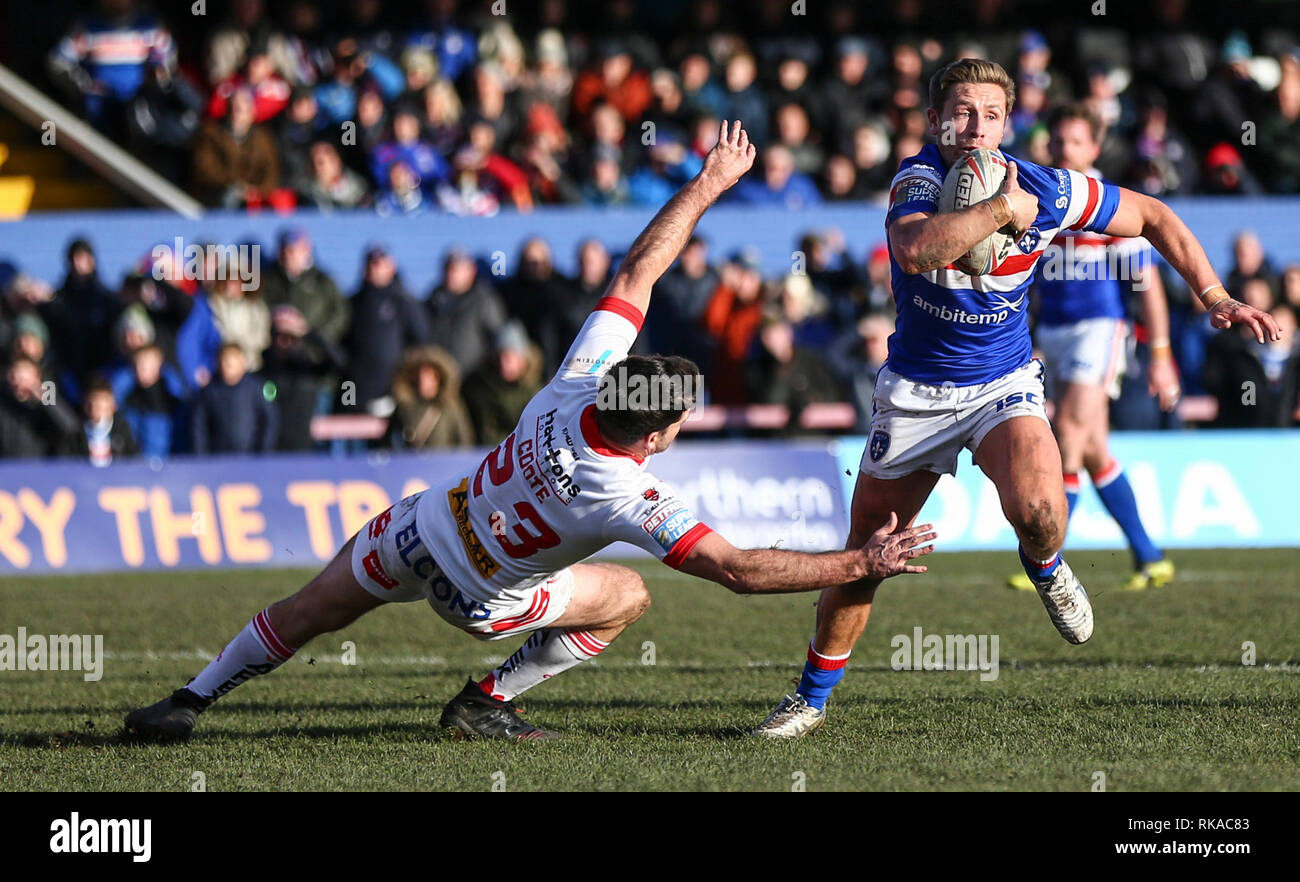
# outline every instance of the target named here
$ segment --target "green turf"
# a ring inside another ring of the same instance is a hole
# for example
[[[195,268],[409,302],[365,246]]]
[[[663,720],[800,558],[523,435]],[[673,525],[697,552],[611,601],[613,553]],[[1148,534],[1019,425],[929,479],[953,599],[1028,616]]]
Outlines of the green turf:
[[[88,684],[78,672],[0,672],[0,789],[188,790],[202,771],[209,790],[464,789],[623,789],[788,790],[801,780],[807,789],[1089,789],[1100,770],[1109,790],[1190,789],[1300,789],[1300,661],[1295,656],[1300,623],[1293,550],[1176,552],[1180,580],[1168,589],[1129,594],[1115,589],[1125,566],[1119,555],[1074,553],[1069,558],[1095,600],[1096,634],[1085,647],[1071,647],[1057,635],[1036,597],[1000,587],[1016,560],[1012,554],[948,554],[933,557],[930,574],[887,584],[820,733],[793,743],[767,743],[744,735],[792,685],[811,630],[814,594],[744,599],[656,564],[639,564],[656,602],[646,616],[599,658],[535,689],[522,703],[530,719],[566,733],[562,742],[517,745],[452,741],[434,727],[442,702],[516,644],[482,644],[447,626],[422,603],[381,609],[344,631],[316,640],[280,671],[241,687],[204,715],[191,742],[168,747],[122,744],[117,737],[125,711],[158,699],[193,675],[258,608],[292,591],[304,572],[266,571],[17,578],[0,581],[0,633],[103,633],[108,657],[102,681]],[[987,683],[970,671],[895,672],[890,668],[891,637],[919,626],[927,633],[998,634],[1001,676]],[[344,640],[356,643],[357,665],[339,663]],[[1243,642],[1256,645],[1256,666],[1242,665]],[[653,641],[656,665],[642,664],[646,641]]]

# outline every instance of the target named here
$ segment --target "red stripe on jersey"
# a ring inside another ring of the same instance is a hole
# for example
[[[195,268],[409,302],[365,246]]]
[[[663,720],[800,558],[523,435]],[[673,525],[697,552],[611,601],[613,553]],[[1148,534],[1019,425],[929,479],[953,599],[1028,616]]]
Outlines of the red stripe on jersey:
[[[614,297],[604,297],[596,304],[595,311],[610,311],[625,318],[634,325],[638,333],[640,332],[644,321],[644,315],[636,306],[625,300]]]
[[[1041,249],[1027,255],[1016,254],[1009,256],[989,275],[1000,276],[1013,275],[1030,269],[1043,253],[1045,249]]]
[[[644,463],[644,458],[609,447],[602,436],[596,423],[596,407],[593,403],[584,410],[580,420],[580,426],[585,442],[595,453],[606,456],[631,458],[638,464]]]
[[[679,539],[662,561],[671,567],[678,569],[695,545],[707,535],[714,531],[704,523],[698,523]]]
[[[1069,229],[1076,230],[1080,230],[1087,225],[1093,214],[1099,197],[1099,188],[1096,180],[1087,176],[1087,181],[1089,189],[1085,209],[1079,221]]]

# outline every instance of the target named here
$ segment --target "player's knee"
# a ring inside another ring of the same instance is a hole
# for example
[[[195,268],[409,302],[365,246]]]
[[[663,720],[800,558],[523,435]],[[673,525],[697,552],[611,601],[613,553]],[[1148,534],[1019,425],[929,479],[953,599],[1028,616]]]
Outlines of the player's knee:
[[[1042,495],[1025,500],[1021,506],[1016,519],[1020,534],[1025,543],[1039,549],[1058,549],[1063,545],[1067,522],[1067,511],[1050,496]]]
[[[652,600],[643,578],[634,571],[629,571],[623,581],[623,593],[626,619],[630,622],[638,620],[650,607]]]

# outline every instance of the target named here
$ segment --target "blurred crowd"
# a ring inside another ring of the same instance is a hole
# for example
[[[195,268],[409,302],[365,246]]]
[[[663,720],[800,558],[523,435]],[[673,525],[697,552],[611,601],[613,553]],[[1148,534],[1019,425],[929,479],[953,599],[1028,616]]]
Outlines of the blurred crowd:
[[[483,257],[454,246],[443,255],[441,276],[427,293],[407,290],[396,258],[381,244],[366,246],[361,286],[348,294],[315,263],[315,247],[306,231],[290,227],[280,234],[274,259],[254,273],[236,263],[250,250],[209,247],[197,277],[178,281],[165,253],[150,252],[125,279],[102,279],[92,242],[76,238],[67,247],[66,274],[57,287],[0,261],[0,347],[7,368],[0,392],[0,457],[72,456],[100,465],[138,455],[163,458],[180,453],[251,453],[321,449],[312,432],[313,416],[364,413],[380,426],[369,447],[444,448],[496,443],[513,429],[526,403],[553,373],[585,318],[604,293],[617,258],[597,238],[581,242],[574,276],[557,273],[549,244],[540,236],[523,243],[514,276],[494,277]],[[889,255],[881,243],[861,262],[849,259],[841,232],[806,233],[797,244],[803,264],[789,275],[767,276],[756,248],[714,256],[707,241],[696,236],[656,287],[636,352],[675,352],[695,359],[706,375],[705,405],[783,404],[789,409],[791,433],[805,407],[820,402],[852,402],[860,433],[869,424],[874,377],[886,358],[894,321]],[[1248,304],[1271,311],[1283,330],[1282,341],[1261,345],[1242,328],[1216,333],[1182,281],[1168,276],[1173,349],[1186,393],[1216,396],[1219,426],[1290,426],[1300,423],[1300,352],[1295,331],[1300,310],[1300,261],[1283,265],[1266,254],[1253,232],[1236,237],[1234,264],[1220,269],[1229,288]],[[1116,428],[1172,428],[1178,420],[1160,412],[1147,391],[1142,346],[1111,417]]]
[[[443,212],[480,216],[542,204],[656,205],[699,168],[723,118],[741,118],[761,152],[761,164],[726,198],[746,203],[800,208],[828,200],[883,200],[899,159],[915,154],[926,138],[927,78],[943,63],[970,54],[995,59],[1015,75],[1018,95],[1007,149],[1046,163],[1046,114],[1062,101],[1085,100],[1108,125],[1099,169],[1110,179],[1151,195],[1300,193],[1300,54],[1295,34],[1263,24],[1252,34],[1197,18],[1186,0],[1138,2],[1148,26],[1125,31],[1076,9],[1000,0],[904,0],[867,4],[835,0],[807,4],[802,16],[788,0],[539,1],[507,4],[483,0],[283,0],[209,0],[200,28],[186,3],[148,8],[136,0],[96,0],[47,52],[47,79],[79,113],[212,207],[370,209],[388,216]]]

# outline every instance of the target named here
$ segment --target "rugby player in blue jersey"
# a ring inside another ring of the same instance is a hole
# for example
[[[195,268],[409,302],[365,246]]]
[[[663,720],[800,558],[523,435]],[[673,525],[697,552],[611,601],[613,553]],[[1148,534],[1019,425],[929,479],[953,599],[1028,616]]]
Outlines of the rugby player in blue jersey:
[[[1132,553],[1134,572],[1123,587],[1132,590],[1159,587],[1173,580],[1174,566],[1148,537],[1141,520],[1134,492],[1122,467],[1109,451],[1109,400],[1119,396],[1121,379],[1126,370],[1129,332],[1124,301],[1126,281],[1140,300],[1143,325],[1149,339],[1148,389],[1166,412],[1175,406],[1181,391],[1169,340],[1169,315],[1164,289],[1147,241],[1082,230],[1064,232],[1050,246],[1037,267],[1035,281],[1039,303],[1035,336],[1047,370],[1049,393],[1055,403],[1053,423],[1061,454],[1068,511],[1072,514],[1080,492],[1080,471],[1085,468],[1105,508],[1120,526]],[[1060,107],[1049,121],[1052,165],[1101,179],[1094,165],[1099,156],[1104,136],[1101,120],[1084,103]],[[1011,588],[1035,590],[1028,576],[1017,572],[1009,581]]]
[[[940,69],[931,80],[927,115],[933,143],[902,162],[892,184],[886,227],[898,319],[875,389],[874,412],[852,502],[849,548],[896,515],[898,528],[913,521],[942,473],[955,473],[958,453],[965,447],[998,490],[1003,511],[1018,536],[1020,559],[1060,634],[1073,644],[1091,637],[1094,615],[1086,592],[1060,555],[1068,518],[1060,452],[1044,412],[1043,366],[1033,358],[1026,313],[1026,295],[1036,263],[1049,243],[1065,229],[1147,239],[1199,295],[1217,329],[1246,323],[1261,342],[1281,336],[1271,317],[1229,297],[1195,237],[1164,203],[1070,170],[1044,167],[1008,156],[1007,178],[996,196],[955,212],[938,213],[938,201],[948,168],[964,154],[978,148],[998,149],[1014,99],[1014,83],[1001,66],[984,59],[962,59]],[[867,624],[879,580],[869,579],[825,589],[820,596],[815,631],[797,693],[784,698],[754,734],[775,738],[799,737],[823,725],[829,694],[842,677],[848,656]],[[955,268],[954,262],[989,235],[1006,226],[1015,232],[1018,248],[991,274],[974,278]]]

